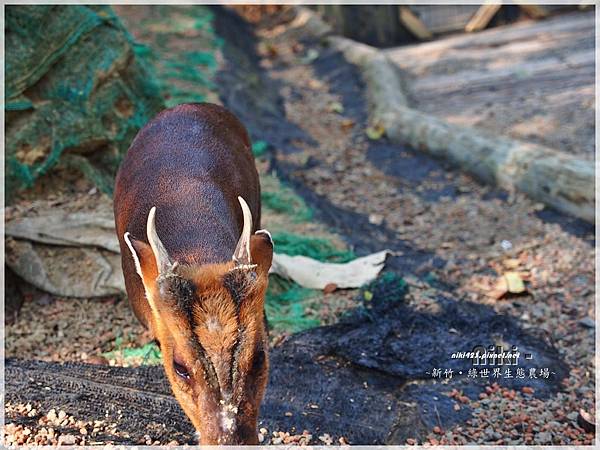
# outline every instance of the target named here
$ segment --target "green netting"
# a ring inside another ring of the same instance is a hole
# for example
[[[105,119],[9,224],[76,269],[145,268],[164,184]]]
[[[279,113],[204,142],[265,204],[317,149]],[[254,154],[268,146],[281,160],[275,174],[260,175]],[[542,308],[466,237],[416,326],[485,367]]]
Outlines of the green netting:
[[[157,76],[161,94],[165,100],[167,107],[187,102],[198,102],[214,100],[216,87],[212,81],[218,68],[216,55],[223,42],[217,37],[213,28],[214,14],[207,6],[195,5],[153,5],[137,11],[140,15],[138,24],[134,25],[139,32],[139,38],[144,44],[138,44],[135,48],[136,54],[142,56],[150,61]]]
[[[65,161],[66,167],[78,170],[95,181],[103,191],[110,193],[115,170],[138,129],[164,106],[154,76],[148,68],[134,57],[132,39],[109,6],[59,5],[8,5],[5,13],[6,142],[6,182],[7,202],[11,202],[11,194],[19,189],[31,187],[37,178],[62,162],[63,154],[80,156]]]
[[[302,330],[321,325],[318,318],[307,316],[305,311],[312,299],[319,296],[319,291],[311,289],[303,288],[291,281],[282,278],[276,275],[269,276],[269,286],[265,298],[265,309],[270,327],[276,331],[297,332]]]
[[[296,332],[320,325],[320,319],[313,314],[319,312],[321,301],[317,301],[323,294],[318,290],[304,288],[289,280],[285,280],[275,275],[271,275],[265,301],[265,308],[270,326],[274,329],[279,331]],[[276,252],[292,255],[304,255],[321,261],[338,262],[345,262],[356,258],[351,250],[340,250],[328,240],[308,237],[296,234],[283,232],[273,234]],[[307,314],[307,309],[312,310],[312,314]]]
[[[329,241],[325,239],[313,238],[296,234],[283,232],[273,234],[273,238],[275,245],[276,252],[287,254],[292,256],[299,255],[303,255],[320,261],[339,262],[346,262],[356,258],[355,254],[350,250],[341,250],[337,248]]]
[[[252,151],[255,157],[259,158],[265,155],[268,149],[269,145],[268,143],[262,140],[258,140],[253,142],[252,147]]]
[[[108,352],[102,353],[102,356],[109,360],[115,359],[127,366],[134,365],[158,365],[162,364],[162,355],[160,349],[155,342],[151,342],[141,347],[122,347],[122,338],[118,337],[115,342],[115,350]]]
[[[293,217],[294,222],[301,222],[310,220],[312,217],[312,212],[302,200],[289,188],[282,186],[280,190],[276,192],[270,191],[262,191],[261,196],[262,204],[266,207],[278,213],[287,214]]]

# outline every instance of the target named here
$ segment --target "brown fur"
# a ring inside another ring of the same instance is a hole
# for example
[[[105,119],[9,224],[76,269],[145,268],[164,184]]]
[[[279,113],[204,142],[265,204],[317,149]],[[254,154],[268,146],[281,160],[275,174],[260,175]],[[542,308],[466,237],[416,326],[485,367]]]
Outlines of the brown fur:
[[[253,234],[250,242],[252,262],[256,267],[236,267],[232,257],[242,230],[243,216],[237,197],[241,196],[246,200],[254,220],[253,233],[260,224],[260,187],[247,133],[239,121],[222,107],[208,104],[185,104],[163,111],[140,131],[131,146],[117,176],[114,200],[116,227],[120,243],[126,287],[132,308],[142,323],[151,329],[161,346],[165,369],[176,397],[200,434],[201,444],[257,444],[256,423],[268,373],[267,333],[264,321],[264,298],[272,255],[272,244],[265,234]],[[146,222],[150,209],[156,205],[156,230],[171,260],[179,264],[167,273],[159,273],[153,251],[146,239]],[[131,233],[131,243],[140,263],[142,278],[137,273],[133,257],[124,239],[125,232]],[[189,381],[176,374],[175,362],[189,371]]]

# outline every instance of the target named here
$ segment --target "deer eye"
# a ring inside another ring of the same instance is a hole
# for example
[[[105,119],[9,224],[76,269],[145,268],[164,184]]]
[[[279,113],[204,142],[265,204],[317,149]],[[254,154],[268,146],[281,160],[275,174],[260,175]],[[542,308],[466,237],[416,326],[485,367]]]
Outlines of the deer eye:
[[[184,365],[180,363],[173,359],[173,363],[174,369],[178,376],[187,381],[188,380],[190,379],[190,375],[188,370],[185,365]]]

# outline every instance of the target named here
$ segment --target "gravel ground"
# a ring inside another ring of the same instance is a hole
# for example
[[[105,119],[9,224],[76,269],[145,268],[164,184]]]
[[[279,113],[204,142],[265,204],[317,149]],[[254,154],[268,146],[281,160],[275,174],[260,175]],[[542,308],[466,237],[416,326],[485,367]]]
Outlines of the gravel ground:
[[[592,444],[593,436],[578,425],[579,410],[594,414],[594,227],[559,215],[518,193],[502,192],[480,184],[468,176],[415,153],[411,149],[391,146],[383,139],[373,143],[367,136],[367,124],[360,93],[360,80],[333,55],[316,44],[280,41],[276,44],[261,45],[262,65],[273,79],[281,82],[287,118],[315,140],[310,143],[299,141],[294,143],[298,151],[277,152],[278,161],[296,168],[289,176],[341,208],[359,213],[375,224],[383,224],[416,249],[430,252],[446,263],[438,267],[428,267],[426,273],[402,275],[434,278],[446,286],[454,297],[492,306],[497,312],[511,315],[526,328],[542,329],[571,368],[569,377],[563,380],[563,393],[544,399],[534,399],[522,393],[495,388],[483,399],[468,402],[473,409],[473,420],[448,430],[434,429],[425,441],[410,440],[406,443],[515,444],[519,443]],[[417,307],[432,301],[431,286],[416,280],[411,287],[410,300]],[[503,276],[510,272],[523,282],[524,288],[519,294],[507,292]],[[356,87],[347,85],[352,76]]]
[[[82,446],[105,445],[115,444],[126,442],[131,437],[126,433],[119,431],[119,421],[103,420],[97,420],[91,421],[78,419],[62,410],[51,409],[47,411],[39,411],[31,404],[13,404],[9,402],[4,406],[8,420],[18,418],[29,418],[29,423],[25,425],[12,422],[5,424],[3,436],[8,446],[37,445],[69,446],[73,445]],[[307,429],[301,432],[277,431],[270,432],[266,427],[260,427],[258,434],[259,442],[272,445],[348,445],[347,439],[342,436],[336,439],[327,433],[319,434],[311,434]],[[135,444],[142,445],[179,446],[187,444],[176,440],[162,442],[146,435],[142,441]]]

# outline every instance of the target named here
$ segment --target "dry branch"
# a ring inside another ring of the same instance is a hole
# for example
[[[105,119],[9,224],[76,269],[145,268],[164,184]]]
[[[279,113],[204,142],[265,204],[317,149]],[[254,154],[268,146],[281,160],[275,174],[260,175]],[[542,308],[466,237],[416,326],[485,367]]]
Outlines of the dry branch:
[[[500,4],[490,4],[486,5],[483,5],[479,8],[471,19],[465,27],[465,31],[470,32],[478,31],[484,29],[488,24],[496,13],[497,13],[501,6]]]
[[[399,20],[413,35],[419,39],[423,40],[432,39],[432,34],[427,28],[425,24],[411,11],[409,7],[405,6],[399,6]]]

